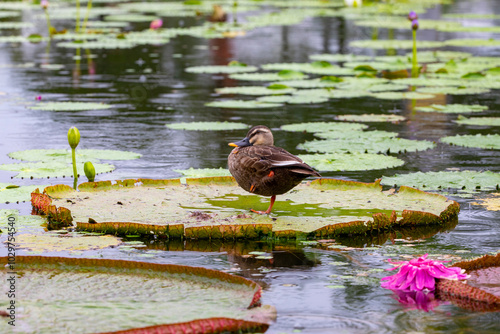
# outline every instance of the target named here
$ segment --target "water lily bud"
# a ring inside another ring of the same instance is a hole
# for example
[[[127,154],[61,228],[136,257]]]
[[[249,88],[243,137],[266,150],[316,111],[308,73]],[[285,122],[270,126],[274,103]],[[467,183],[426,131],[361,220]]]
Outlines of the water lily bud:
[[[413,20],[411,24],[412,24],[412,28],[413,30],[417,30],[419,28],[419,24],[417,19]]]
[[[68,142],[71,148],[74,149],[78,146],[80,139],[80,135],[79,130],[75,127],[71,127],[68,132]]]
[[[84,172],[89,181],[90,182],[94,182],[95,176],[96,174],[95,169],[93,165],[90,161],[86,161],[84,165]]]
[[[412,11],[411,11],[408,16],[408,20],[411,21],[417,20],[418,18],[418,16],[416,12]]]
[[[150,29],[155,30],[156,30],[162,27],[163,21],[160,19],[157,19],[153,20],[150,24]]]
[[[40,3],[40,4],[43,9],[47,9],[49,5],[49,4],[48,0],[42,0]]]

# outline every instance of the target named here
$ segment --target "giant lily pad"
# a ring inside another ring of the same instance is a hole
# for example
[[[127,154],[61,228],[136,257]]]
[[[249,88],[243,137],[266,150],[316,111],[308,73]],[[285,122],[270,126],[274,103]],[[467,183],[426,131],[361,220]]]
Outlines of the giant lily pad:
[[[112,105],[102,103],[86,102],[42,102],[38,104],[28,108],[35,110],[62,111],[81,111],[92,110],[107,109],[112,108]]]
[[[360,130],[368,128],[368,126],[363,124],[357,123],[330,122],[329,122],[306,122],[308,123],[303,123],[289,124],[281,126],[281,129],[286,131],[301,132],[314,132],[341,131],[345,131]]]
[[[223,101],[217,101],[206,103],[205,106],[212,107],[222,108],[237,109],[255,109],[270,108],[274,108],[279,107],[283,105],[282,103],[271,103],[252,100],[225,100]]]
[[[0,183],[0,203],[8,203],[26,201],[30,201],[30,194],[37,188],[44,187],[47,185],[27,186],[19,186],[11,184],[5,183]],[[0,168],[1,169],[2,164]]]
[[[338,120],[356,122],[387,122],[398,123],[407,119],[403,116],[391,114],[366,114],[356,115],[350,114],[348,115],[337,115],[335,118]]]
[[[51,160],[53,161],[41,162],[32,162],[8,164],[0,165],[0,170],[4,170],[8,171],[17,172],[16,178],[42,178],[66,176],[70,177],[73,176],[73,170],[72,165],[61,161]],[[109,164],[93,163],[97,175],[98,174],[114,171],[115,167]],[[77,173],[80,175],[84,175],[84,161],[77,162]]]
[[[178,180],[153,180],[145,179],[117,181],[113,184],[109,181],[80,184],[78,192],[65,185],[46,187],[43,194],[33,194],[32,203],[40,212],[69,209],[80,230],[124,234],[152,234],[163,235],[173,238],[220,238],[229,239],[244,238],[295,237],[299,236],[324,237],[347,233],[361,233],[398,224],[439,224],[456,217],[459,207],[457,203],[440,196],[402,187],[397,194],[385,194],[378,182],[369,184],[331,179],[323,179],[300,185],[280,198],[272,211],[278,216],[273,221],[267,216],[249,213],[248,209],[266,206],[268,200],[245,192],[237,185],[232,177],[215,177],[213,178],[187,179],[185,186]]]
[[[208,65],[206,66],[195,66],[186,68],[185,71],[189,73],[208,73],[212,74],[219,73],[239,73],[254,72],[258,70],[258,68],[254,66],[246,66],[224,65]]]
[[[287,94],[291,93],[295,91],[295,89],[282,85],[276,89],[268,87],[256,86],[251,86],[231,87],[227,87],[216,89],[217,94],[231,94],[254,95],[270,95],[283,94]]]
[[[245,129],[249,127],[249,126],[243,123],[231,122],[189,122],[187,123],[174,123],[166,124],[166,127],[177,130],[183,130],[206,131],[210,131],[231,130],[236,130]]]
[[[362,153],[354,153],[350,154],[344,153],[334,153],[332,154],[322,154],[300,155],[299,157],[319,171],[349,171],[372,170],[392,168],[402,166],[405,162],[402,160],[395,157],[380,154]]]
[[[443,171],[439,172],[420,172],[396,175],[392,177],[383,176],[381,183],[387,185],[404,185],[414,187],[421,189],[433,190],[448,189],[448,188],[459,189],[469,191],[473,191],[478,188],[483,189],[496,189],[500,184],[500,174],[489,171],[482,172],[470,171]]]
[[[488,106],[476,105],[453,104],[441,105],[433,104],[426,107],[415,107],[416,111],[427,112],[451,113],[465,113],[480,112],[488,110]]]
[[[500,135],[496,134],[489,134],[485,135],[478,134],[474,135],[466,135],[460,136],[462,135],[444,137],[440,139],[441,141],[449,144],[467,147],[471,147],[489,149],[500,149]]]
[[[182,332],[182,328],[209,328],[215,332],[233,331],[239,328],[249,330],[252,326],[254,331],[264,330],[267,326],[262,322],[271,321],[273,308],[267,306],[247,309],[257,304],[262,289],[255,283],[244,278],[213,270],[195,267],[116,260],[88,259],[30,256],[16,256],[15,271],[22,272],[22,277],[16,280],[16,302],[23,308],[16,308],[16,328],[36,328],[37,332],[57,332],[86,333],[111,332],[154,326],[141,331],[146,332]],[[10,332],[11,328],[7,321],[1,321],[0,330],[5,333]],[[6,297],[1,299],[0,304],[3,309],[7,308],[9,301]],[[4,281],[9,277],[8,270],[3,270],[0,275]],[[0,257],[2,267],[8,263],[8,257]]]
[[[57,161],[71,163],[72,159],[71,154],[71,150],[61,149],[35,149],[31,150],[18,151],[9,153],[9,157],[23,161],[33,161],[31,162],[41,161],[45,162],[52,161]],[[92,161],[92,162],[100,160],[130,160],[139,158],[143,155],[136,153],[127,151],[109,150],[85,149],[76,149],[76,157],[77,161]]]
[[[371,153],[396,153],[422,151],[433,148],[437,145],[435,143],[428,141],[411,140],[402,138],[380,137],[374,136],[370,137],[368,132],[362,133],[357,137],[354,136],[347,138],[308,141],[298,145],[298,148],[311,152],[332,153],[344,153],[348,152]]]
[[[464,125],[483,126],[500,126],[500,117],[475,117],[469,118],[461,116],[455,121],[458,124]]]

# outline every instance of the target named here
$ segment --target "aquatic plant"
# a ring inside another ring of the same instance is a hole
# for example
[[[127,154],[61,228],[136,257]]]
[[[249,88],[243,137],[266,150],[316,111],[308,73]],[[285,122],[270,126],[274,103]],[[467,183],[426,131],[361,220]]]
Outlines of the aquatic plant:
[[[80,139],[80,135],[79,130],[75,127],[71,127],[68,132],[67,137],[68,135],[68,142],[71,148],[72,152],[72,163],[73,167],[74,183],[74,189],[76,189],[77,180],[78,178],[76,162],[76,154],[75,150],[79,143]]]
[[[419,72],[418,68],[417,55],[417,40],[416,33],[419,27],[418,19],[418,15],[413,11],[411,11],[408,16],[408,18],[411,22],[413,40],[412,57],[412,69],[411,73],[413,78],[418,77],[418,72]]]
[[[470,276],[464,273],[466,271],[458,267],[445,267],[441,261],[427,259],[428,253],[418,258],[409,261],[393,262],[389,259],[390,263],[397,266],[388,270],[400,269],[397,274],[382,278],[382,287],[387,289],[409,291],[422,291],[426,290],[431,291],[435,290],[436,279],[440,279],[459,280],[466,279]]]
[[[156,30],[162,27],[163,23],[164,22],[160,19],[157,19],[153,20],[150,24],[150,29],[152,30]]]
[[[40,5],[44,11],[47,23],[47,27],[49,36],[50,37],[56,32],[55,28],[51,25],[49,14],[48,12],[49,2],[48,0],[42,0],[40,3]]]
[[[87,24],[90,13],[90,11],[92,7],[92,0],[88,0],[87,7],[86,15],[85,16],[82,26],[82,31],[86,29]]]
[[[95,177],[96,173],[95,169],[92,163],[93,162],[87,161],[84,165],[84,170],[85,174],[89,181],[90,182],[94,182]]]

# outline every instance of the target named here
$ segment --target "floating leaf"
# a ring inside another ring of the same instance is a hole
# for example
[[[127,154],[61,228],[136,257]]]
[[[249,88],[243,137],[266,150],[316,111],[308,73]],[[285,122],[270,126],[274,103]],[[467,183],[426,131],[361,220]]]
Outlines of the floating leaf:
[[[429,141],[424,141],[412,140],[401,138],[373,137],[361,136],[357,138],[318,140],[308,141],[298,145],[298,149],[303,149],[310,152],[333,153],[357,152],[362,153],[396,153],[422,151],[434,148],[436,144]]]
[[[151,234],[164,235],[174,238],[221,238],[226,239],[241,238],[294,237],[305,234],[310,236],[325,237],[343,233],[361,233],[393,224],[434,224],[443,222],[442,218],[455,217],[459,207],[457,203],[438,195],[428,194],[407,188],[400,188],[399,192],[388,197],[377,183],[367,184],[349,181],[323,179],[300,185],[277,201],[274,212],[279,217],[272,222],[268,216],[249,213],[249,209],[267,205],[268,200],[246,192],[239,187],[231,177],[188,179],[183,186],[179,180],[149,180],[145,179],[118,181],[114,184],[108,181],[81,184],[78,191],[72,191],[69,186],[54,186],[45,188],[44,192],[51,196],[51,203],[59,209],[69,207],[79,229],[88,231],[124,234]],[[411,211],[416,200],[418,204],[417,211]],[[98,223],[85,223],[90,220]]]
[[[155,20],[159,18],[156,16],[151,15],[133,14],[119,14],[117,15],[109,15],[103,18],[107,21],[130,22],[150,22]]]
[[[429,94],[425,94],[418,92],[381,92],[377,93],[372,93],[371,96],[380,99],[398,100],[405,99],[431,99],[435,97],[435,95]]]
[[[325,139],[337,139],[354,140],[354,141],[362,139],[363,140],[370,140],[378,138],[394,138],[398,136],[398,133],[394,132],[390,132],[381,130],[365,131],[350,131],[337,131],[317,132],[313,134],[316,136]]]
[[[348,114],[350,115],[337,115],[335,118],[336,120],[356,122],[389,122],[398,123],[407,119],[403,116],[391,114],[368,114],[354,115]]]
[[[217,101],[206,103],[205,106],[212,107],[224,108],[237,109],[250,109],[271,108],[276,108],[282,106],[282,103],[272,103],[262,102],[254,100],[226,100],[224,101]]]
[[[352,69],[335,66],[330,64],[330,66],[319,66],[318,63],[312,64],[314,63],[271,63],[260,66],[265,70],[291,70],[295,71],[308,73],[322,75],[353,75],[354,73]]]
[[[118,260],[65,258],[60,257],[16,256],[15,270],[22,272],[23,279],[16,280],[16,303],[23,305],[23,309],[16,309],[16,326],[35,328],[40,332],[58,332],[85,333],[112,332],[161,325],[157,328],[142,329],[141,331],[180,332],[186,328],[210,328],[216,332],[237,331],[240,326],[249,330],[252,325],[255,331],[265,330],[267,326],[262,323],[244,321],[254,318],[271,321],[273,308],[264,306],[248,309],[259,301],[261,290],[257,284],[244,278],[209,269],[167,264],[158,264]],[[11,330],[7,321],[1,321],[0,330],[5,333]],[[4,269],[0,275],[4,281],[8,278],[8,272]],[[8,258],[0,258],[2,266],[8,263]],[[3,308],[7,307],[8,300],[4,298],[1,303]],[[43,289],[34,289],[33,286],[43,286]]]
[[[23,186],[12,188],[11,184],[5,183],[0,183],[0,203],[13,203],[18,202],[29,201],[31,197],[31,193],[38,188],[43,188],[48,185],[35,185]],[[0,165],[0,168],[4,165]]]
[[[474,205],[480,205],[491,211],[500,211],[500,193],[492,193],[494,194],[489,194],[485,197],[478,199],[478,202],[474,202],[470,204]]]
[[[256,86],[251,86],[231,87],[227,87],[216,89],[217,94],[231,94],[254,95],[265,95],[284,94],[288,94],[293,92],[296,90],[293,88],[289,88],[283,85],[283,87],[279,87],[276,89],[268,87]]]
[[[442,142],[459,146],[479,148],[490,149],[500,149],[500,135],[496,134],[489,134],[485,135],[479,134],[474,135],[461,135],[444,137],[440,139]]]
[[[444,44],[449,46],[464,47],[496,47],[500,46],[500,41],[493,39],[449,39],[444,42]]]
[[[166,127],[177,130],[206,131],[215,131],[234,130],[238,130],[250,128],[247,124],[235,122],[230,122],[224,121],[226,122],[194,122],[178,123],[174,123],[166,124]]]
[[[184,176],[196,178],[203,177],[225,176],[231,176],[231,174],[228,169],[220,168],[201,168],[203,169],[188,168],[190,169],[182,170],[177,169],[173,171],[183,174]]]
[[[312,60],[321,60],[331,62],[347,62],[362,61],[366,61],[371,59],[371,57],[369,56],[350,54],[313,54],[308,57]]]
[[[290,124],[281,126],[281,129],[286,131],[301,132],[318,132],[337,131],[341,132],[355,130],[360,130],[368,128],[368,126],[363,124],[355,123],[331,122],[307,122],[309,123],[304,123]]]
[[[254,66],[239,66],[229,65],[225,66],[221,65],[213,65],[211,66],[198,66],[188,67],[184,70],[189,73],[207,73],[211,74],[220,73],[235,73],[254,72],[258,70],[258,68]]]
[[[482,172],[472,171],[442,171],[440,172],[420,172],[405,174],[397,174],[391,177],[383,176],[381,183],[385,185],[404,185],[414,187],[421,189],[433,190],[448,189],[448,188],[459,189],[469,191],[474,191],[478,188],[483,189],[495,189],[500,183],[500,174],[489,171]]]
[[[355,153],[351,154],[341,153],[335,153],[331,154],[324,154],[302,155],[298,156],[308,164],[320,171],[351,171],[372,170],[392,168],[402,166],[405,162],[402,160],[394,157],[378,154],[364,153]]]
[[[416,94],[422,93],[435,94],[458,95],[477,95],[487,93],[491,91],[487,88],[473,87],[468,88],[464,87],[448,87],[442,86],[440,87],[426,87],[418,88]],[[421,94],[424,95],[426,94]]]
[[[19,172],[15,177],[18,178],[42,178],[66,176],[71,177],[73,173],[72,165],[56,160],[51,161],[43,162],[32,162],[22,163],[6,164],[0,165],[0,170]],[[106,173],[114,170],[115,166],[109,164],[93,163],[97,174]],[[84,175],[84,162],[77,163],[77,173],[80,175]]]
[[[412,49],[413,45],[413,40],[356,40],[349,43],[349,47],[354,48],[359,48],[382,49]],[[418,41],[418,48],[421,49],[432,48],[436,48],[448,45],[443,42],[433,41]]]
[[[471,118],[461,117],[455,121],[453,121],[457,123],[463,125],[485,126],[500,126],[500,117],[475,117]]]
[[[488,110],[488,106],[478,105],[453,104],[441,105],[433,104],[427,107],[416,107],[415,110],[422,112],[428,112],[451,113],[467,113],[480,112]]]
[[[67,252],[71,253],[89,250],[96,250],[120,245],[122,241],[117,237],[108,235],[98,236],[89,236],[76,233],[70,233],[61,235],[56,233],[46,233],[44,234],[21,234],[16,237],[16,243],[19,248],[37,253],[52,252]]]
[[[72,163],[72,154],[70,149],[35,149],[33,150],[28,150],[12,152],[8,154],[11,158],[19,160],[35,162],[40,161],[47,162],[52,161],[56,161],[68,163]],[[76,157],[77,161],[90,161],[94,162],[98,160],[130,160],[139,158],[143,155],[136,153],[127,151],[109,150],[85,149],[76,149]]]
[[[82,102],[42,102],[28,108],[35,110],[60,111],[78,111],[95,110],[108,109],[114,107],[111,105],[102,103]]]

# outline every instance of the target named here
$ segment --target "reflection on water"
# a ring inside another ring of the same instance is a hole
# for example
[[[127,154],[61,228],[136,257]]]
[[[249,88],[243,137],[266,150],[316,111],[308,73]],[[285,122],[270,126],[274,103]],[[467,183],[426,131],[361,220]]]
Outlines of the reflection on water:
[[[226,64],[233,59],[253,65],[277,62],[307,62],[310,54],[355,52],[381,56],[385,51],[349,50],[350,40],[372,38],[372,30],[355,26],[347,19],[332,17],[305,20],[299,25],[256,29],[242,38],[205,40],[193,37],[174,38],[166,45],[143,46],[128,50],[70,50],[58,48],[56,44],[1,44],[0,53],[0,164],[14,162],[6,156],[8,152],[39,148],[66,148],[66,132],[71,125],[78,127],[82,137],[79,148],[111,149],[133,151],[143,154],[142,159],[118,162],[116,172],[98,176],[98,180],[134,178],[167,178],[180,176],[173,169],[226,167],[229,148],[226,143],[242,138],[243,131],[207,132],[176,131],[166,128],[165,123],[191,121],[239,121],[250,125],[265,124],[274,130],[276,145],[295,153],[297,144],[313,139],[313,135],[278,131],[281,125],[298,122],[330,121],[338,114],[393,113],[407,117],[407,121],[397,124],[370,123],[370,130],[396,131],[404,138],[436,141],[443,136],[492,132],[491,128],[456,126],[453,115],[414,112],[414,107],[432,103],[450,103],[487,104],[490,109],[488,116],[499,116],[500,104],[496,92],[483,95],[448,96],[438,95],[436,99],[416,102],[381,100],[367,98],[335,99],[320,105],[287,105],[282,108],[255,111],[209,108],[203,104],[220,98],[214,88],[241,85],[225,75],[191,74],[183,72],[187,66]],[[462,205],[458,221],[446,227],[404,228],[353,237],[343,236],[314,245],[292,240],[284,243],[247,241],[142,240],[141,247],[133,244],[94,251],[51,253],[50,255],[99,257],[193,265],[228,271],[256,280],[264,286],[263,303],[276,306],[279,316],[268,333],[354,333],[462,332],[498,333],[500,313],[475,313],[450,305],[434,305],[434,300],[420,303],[422,296],[398,296],[416,307],[404,308],[390,292],[379,287],[379,279],[385,275],[386,259],[409,255],[449,256],[453,260],[499,251],[500,229],[500,212],[489,211],[470,204],[472,200],[453,196]],[[339,172],[321,173],[327,176],[371,182],[382,176],[413,171],[439,171],[451,168],[500,171],[500,151],[456,147],[438,143],[437,149],[399,155],[406,163],[400,168],[360,172]],[[108,110],[68,112],[34,111],[25,107],[34,103],[38,95],[45,101],[86,101],[110,103],[115,107]],[[495,1],[462,1],[430,9],[427,18],[439,18],[442,13],[463,12],[500,13]],[[0,172],[0,182],[23,184],[71,183],[71,178],[12,180],[14,173]],[[421,30],[420,39],[440,40],[464,36],[459,34]],[[198,24],[194,18],[172,18],[164,22],[169,26]],[[0,209],[19,209],[22,214],[30,214],[29,203],[0,205]],[[241,208],[257,207],[264,199],[249,194]],[[492,48],[474,49],[475,54],[496,56],[499,50]],[[394,31],[395,38],[409,38],[409,31]],[[211,204],[222,205],[221,199],[213,199]],[[381,30],[378,38],[385,38],[388,32]],[[47,65],[60,65],[58,69],[50,69]],[[486,39],[496,35],[480,34]],[[37,29],[46,29],[42,21]],[[28,250],[20,250],[20,254],[29,254]],[[283,211],[291,204],[284,202]]]

